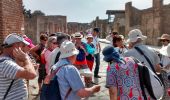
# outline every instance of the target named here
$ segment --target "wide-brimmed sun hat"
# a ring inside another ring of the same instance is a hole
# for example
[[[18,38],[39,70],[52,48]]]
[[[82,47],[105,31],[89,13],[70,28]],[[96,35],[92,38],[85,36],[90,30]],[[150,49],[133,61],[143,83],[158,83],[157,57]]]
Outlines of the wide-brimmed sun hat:
[[[83,38],[83,36],[80,32],[76,32],[74,35],[74,38]]]
[[[134,29],[130,31],[128,35],[129,38],[128,38],[127,42],[136,42],[139,38],[143,40],[147,39],[147,36],[142,35],[142,32],[138,29]]]
[[[107,62],[110,62],[114,60],[114,61],[124,63],[123,59],[120,55],[118,51],[118,48],[115,48],[111,46],[108,46],[104,48],[102,52],[102,53],[104,56],[103,60]]]
[[[74,44],[70,41],[67,40],[63,42],[60,47],[60,51],[61,53],[60,58],[65,58],[75,55],[77,55],[79,52],[76,48]]]
[[[157,38],[160,40],[169,40],[170,42],[170,35],[168,34],[162,34],[162,36]]]
[[[7,36],[6,37],[3,42],[2,46],[7,47],[5,46],[9,46],[13,44],[18,42],[22,42],[27,45],[30,45],[30,43],[25,40],[22,35],[20,35],[16,33],[12,33]]]

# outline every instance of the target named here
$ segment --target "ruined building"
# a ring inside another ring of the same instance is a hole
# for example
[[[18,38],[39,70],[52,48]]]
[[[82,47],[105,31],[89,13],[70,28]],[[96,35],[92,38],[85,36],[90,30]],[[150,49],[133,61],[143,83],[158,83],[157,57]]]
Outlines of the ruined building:
[[[39,15],[36,14],[36,15],[33,14],[31,18],[25,18],[25,34],[34,40],[35,44],[37,42],[39,42],[39,37],[41,33],[45,33],[50,34],[58,32],[66,32],[67,30],[67,20],[66,16],[62,16],[58,15],[59,16],[55,15],[57,16],[46,16],[42,14],[41,16],[41,14]]]
[[[157,37],[160,37],[163,33],[167,33],[170,34],[170,22],[169,24],[170,18],[170,5],[165,5],[163,4],[163,0],[153,0],[152,7],[147,9],[140,10],[132,6],[132,2],[129,2],[125,4],[125,8],[124,13],[122,10],[121,12],[116,10],[111,10],[107,11],[107,13],[109,16],[112,15],[120,15],[121,13],[121,17],[119,16],[115,16],[115,20],[116,19],[114,23],[114,29],[119,31],[122,24],[121,24],[124,20],[124,28],[121,28],[121,31],[125,30],[123,34],[127,34],[131,29],[138,28],[142,30],[143,34],[147,36],[148,38],[145,44],[158,45],[158,42]],[[125,17],[122,17],[123,16]]]
[[[66,33],[70,34],[74,34],[75,32],[79,32],[80,31],[84,32],[88,29],[91,28],[89,23],[84,23],[72,22],[68,22],[67,25],[68,32]]]
[[[21,27],[25,26],[23,25],[24,19],[23,13],[22,0],[0,0],[0,43],[2,43],[4,38],[9,34],[13,32],[17,33],[21,33]]]
[[[96,27],[100,28],[100,35],[99,33],[100,38],[105,38],[109,29],[108,24],[108,20],[106,19],[99,19],[98,15],[95,20],[90,23],[92,28]]]

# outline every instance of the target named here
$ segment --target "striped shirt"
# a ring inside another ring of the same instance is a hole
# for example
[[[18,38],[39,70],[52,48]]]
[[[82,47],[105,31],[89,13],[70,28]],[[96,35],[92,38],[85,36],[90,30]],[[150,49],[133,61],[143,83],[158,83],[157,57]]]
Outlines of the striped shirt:
[[[28,95],[27,90],[27,88],[24,80],[22,79],[17,79],[15,78],[17,71],[21,69],[21,67],[17,64],[16,64],[14,60],[8,57],[0,57],[0,62],[1,60],[0,65],[0,100],[2,100],[2,98],[3,98],[13,79],[15,79],[9,92],[8,93],[8,94],[5,100],[27,100]],[[4,61],[1,59],[5,59]]]

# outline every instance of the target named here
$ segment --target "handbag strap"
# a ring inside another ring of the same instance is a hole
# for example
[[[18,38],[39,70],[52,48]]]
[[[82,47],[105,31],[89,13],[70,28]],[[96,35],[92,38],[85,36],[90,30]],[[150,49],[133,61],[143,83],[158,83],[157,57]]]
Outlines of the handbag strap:
[[[153,65],[149,59],[139,47],[133,47],[142,55],[143,55],[149,64],[153,72],[156,73],[155,69],[154,69]]]
[[[53,73],[51,69],[50,79],[52,79],[62,67],[67,65],[69,64],[66,64],[62,65],[55,69]]]
[[[14,82],[14,80],[12,80],[9,87],[8,88],[2,100],[5,100],[12,86]]]

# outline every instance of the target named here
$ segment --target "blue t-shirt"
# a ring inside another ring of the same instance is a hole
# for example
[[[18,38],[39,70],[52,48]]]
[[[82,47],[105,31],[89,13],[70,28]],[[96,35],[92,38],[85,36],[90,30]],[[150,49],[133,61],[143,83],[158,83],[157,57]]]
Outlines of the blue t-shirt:
[[[73,65],[66,59],[61,59],[53,66],[51,67],[54,69],[58,68],[58,67],[66,64],[66,66],[64,66],[60,69],[58,73],[57,72],[58,79],[60,90],[61,96],[63,100],[64,100],[65,97],[67,92],[68,92],[69,88],[72,88],[72,90],[67,99],[68,100],[81,100],[81,99],[77,94],[78,90],[79,90],[85,87],[82,80],[81,79],[80,74],[77,68]]]

